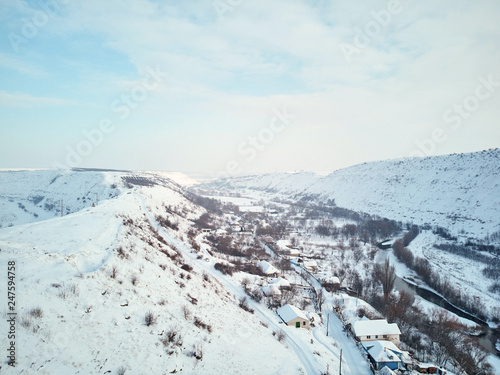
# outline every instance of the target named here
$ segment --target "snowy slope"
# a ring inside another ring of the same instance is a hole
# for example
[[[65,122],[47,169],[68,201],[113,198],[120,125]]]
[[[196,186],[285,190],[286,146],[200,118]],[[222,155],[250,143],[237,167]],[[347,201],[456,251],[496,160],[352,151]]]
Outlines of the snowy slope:
[[[222,188],[238,188],[240,189],[245,188],[285,194],[295,194],[299,192],[305,191],[313,185],[320,177],[320,176],[312,172],[299,172],[295,173],[276,173],[257,175],[244,176],[235,178],[218,180],[212,183],[208,183],[207,186],[216,186]]]
[[[0,171],[0,225],[4,227],[28,223],[61,216],[61,199],[64,214],[69,214],[91,206],[99,200],[110,199],[118,194],[118,190],[104,180],[114,175],[95,172],[83,172],[48,170],[36,170],[34,171]]]
[[[165,374],[179,372],[186,374],[318,374],[329,366],[332,371],[338,369],[339,351],[333,338],[322,337],[320,326],[313,332],[284,327],[277,315],[262,304],[250,300],[254,315],[240,308],[238,299],[245,294],[239,283],[215,270],[213,261],[203,253],[198,253],[185,242],[187,231],[193,226],[190,220],[200,216],[205,210],[192,203],[178,185],[157,175],[141,173],[88,171],[76,172],[33,171],[3,176],[2,193],[16,201],[30,201],[25,198],[37,193],[53,200],[59,194],[71,203],[78,203],[78,197],[98,191],[102,198],[94,208],[90,204],[78,211],[61,217],[48,211],[49,218],[26,216],[14,206],[9,214],[24,224],[0,227],[0,265],[15,261],[16,306],[17,318],[16,334],[17,364],[15,368],[8,366],[4,357],[0,363],[0,374],[117,374],[122,366],[128,374]],[[369,368],[360,353],[350,342],[352,363],[346,365],[345,374],[369,374]],[[5,298],[1,305],[0,336],[7,337],[7,304]],[[168,217],[180,229],[162,228],[156,220],[157,216]],[[279,343],[274,333],[284,329],[285,339]],[[7,296],[7,285],[4,281],[0,286],[0,295]],[[145,318],[150,311],[154,323],[147,326]],[[61,181],[58,189],[51,186]],[[313,343],[313,337],[322,338]]]
[[[405,222],[409,221],[420,224],[438,225],[450,229],[452,233],[461,233],[479,238],[500,230],[500,148],[476,153],[420,158],[410,158],[366,163],[335,171],[324,178],[309,174],[270,174],[263,176],[249,176],[218,181],[205,186],[217,188],[246,188],[260,190],[269,190],[298,198],[305,196],[315,196],[318,201],[334,198],[337,205],[343,207]]]

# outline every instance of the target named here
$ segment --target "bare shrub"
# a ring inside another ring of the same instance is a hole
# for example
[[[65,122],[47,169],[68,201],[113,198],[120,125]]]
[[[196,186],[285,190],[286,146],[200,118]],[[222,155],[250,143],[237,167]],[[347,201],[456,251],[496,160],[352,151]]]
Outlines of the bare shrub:
[[[118,267],[116,265],[112,265],[114,266],[112,267],[110,276],[112,279],[116,279],[116,277],[118,273]]]
[[[251,284],[251,280],[247,277],[244,277],[241,282],[242,287],[244,288],[245,292],[248,292],[249,285]]]
[[[239,301],[239,307],[246,311],[251,313],[253,314],[254,312],[255,311],[248,306],[247,297],[241,297]]]
[[[135,275],[132,275],[131,280],[132,285],[136,286],[135,285],[137,284],[138,280],[138,279],[137,275],[133,274]]]
[[[195,317],[194,320],[194,324],[199,328],[205,329],[210,333],[212,332],[212,328],[211,325],[204,323],[199,317]]]
[[[72,285],[68,287],[68,290],[71,294],[75,295],[79,295],[79,292],[77,287],[76,284],[72,284]]]
[[[28,312],[30,316],[34,317],[35,318],[41,318],[43,315],[43,311],[40,307],[37,307],[33,308]]]
[[[193,345],[193,351],[191,352],[191,356],[197,359],[198,361],[203,359],[203,351],[201,343],[196,345]]]
[[[176,347],[181,347],[183,343],[181,334],[180,334],[176,331],[172,329],[167,332],[164,335],[160,340],[164,346],[169,347],[173,347],[178,346]]]
[[[156,324],[156,318],[153,313],[152,311],[148,311],[145,315],[144,318],[144,322],[146,326],[150,326]]]
[[[120,366],[122,367],[118,368],[116,374],[119,375],[125,375],[125,374],[127,370],[128,369],[124,366]]]
[[[188,306],[187,305],[183,305],[182,308],[182,310],[185,320],[189,320],[191,316],[191,313]]]
[[[156,219],[161,226],[165,228],[170,228],[174,230],[178,230],[179,229],[178,222],[171,221],[168,217],[163,217],[158,215],[156,218]]]
[[[117,253],[119,257],[119,258],[124,259],[128,258],[128,256],[125,251],[123,247],[121,246],[117,248]]]
[[[215,269],[219,271],[223,274],[228,274],[226,275],[232,276],[233,272],[233,267],[230,266],[225,264],[220,263],[216,263],[214,266]]]
[[[283,342],[286,336],[284,331],[280,329],[281,330],[275,331],[274,330],[273,334],[279,342]]]
[[[262,293],[258,291],[253,291],[255,292],[247,292],[251,299],[257,302],[261,302],[263,298],[264,297]]]
[[[193,267],[187,264],[183,264],[185,265],[182,265],[181,269],[186,270],[184,271],[191,272],[193,269]]]
[[[21,318],[20,325],[23,327],[27,329],[31,327],[33,323],[30,317],[28,316],[24,316]]]

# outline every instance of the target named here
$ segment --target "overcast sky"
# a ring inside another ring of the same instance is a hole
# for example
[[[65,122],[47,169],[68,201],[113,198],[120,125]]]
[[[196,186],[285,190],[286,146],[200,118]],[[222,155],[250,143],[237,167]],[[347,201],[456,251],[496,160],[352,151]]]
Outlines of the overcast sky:
[[[236,174],[302,170],[329,171],[371,160],[467,152],[499,147],[500,135],[500,2],[496,0],[402,1],[191,0],[187,1],[0,0],[0,168],[90,167]]]

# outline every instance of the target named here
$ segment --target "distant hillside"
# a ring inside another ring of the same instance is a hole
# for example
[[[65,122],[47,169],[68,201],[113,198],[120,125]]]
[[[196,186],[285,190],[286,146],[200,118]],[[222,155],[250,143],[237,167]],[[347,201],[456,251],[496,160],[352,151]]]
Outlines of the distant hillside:
[[[90,206],[98,200],[105,200],[117,195],[117,190],[104,183],[104,173],[94,172],[36,170],[34,171],[0,171],[0,225],[4,227],[28,223],[53,218],[61,215],[61,206],[64,214],[73,213]]]
[[[309,195],[320,201],[334,199],[337,205],[351,209],[402,221],[409,221],[420,224],[438,225],[447,228],[452,232],[481,238],[500,230],[500,148],[476,153],[447,155],[422,158],[410,158],[366,163],[335,171],[326,177],[322,177],[309,173],[286,174],[280,173],[220,180],[206,186],[220,188],[244,188],[277,192],[299,199]]]

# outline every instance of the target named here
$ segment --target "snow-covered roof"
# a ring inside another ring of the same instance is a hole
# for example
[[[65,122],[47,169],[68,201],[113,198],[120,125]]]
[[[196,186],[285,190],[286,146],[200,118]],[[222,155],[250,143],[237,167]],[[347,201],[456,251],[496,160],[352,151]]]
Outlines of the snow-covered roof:
[[[304,263],[304,267],[308,267],[317,268],[318,266],[317,262],[314,260],[305,260]]]
[[[290,242],[289,240],[278,240],[276,243],[279,249],[286,250],[290,249],[289,248]]]
[[[401,333],[396,323],[389,323],[384,318],[379,320],[360,320],[355,322],[353,326],[356,336],[360,337],[361,336],[390,335],[400,335]]]
[[[277,310],[278,315],[287,323],[294,319],[299,318],[306,320],[308,320],[303,311],[292,305],[288,304],[284,306],[283,306]]]
[[[269,284],[273,284],[279,287],[290,287],[291,285],[289,281],[281,277],[280,277],[273,279],[269,281]]]
[[[401,356],[403,352],[397,348],[395,344],[390,341],[384,341],[376,341],[364,342],[363,345],[370,355],[375,361],[379,363],[396,362],[401,362]]]
[[[281,295],[281,292],[278,286],[274,284],[271,284],[264,286],[261,288],[263,293],[267,296],[271,296],[272,295],[277,296]]]
[[[394,372],[386,366],[384,366],[379,372],[380,375],[396,375],[396,373]]]
[[[272,265],[269,262],[265,261],[261,261],[257,263],[257,267],[259,267],[265,275],[266,274],[272,274],[279,273],[279,271]]]
[[[340,284],[340,279],[336,276],[333,276],[329,277],[325,277],[323,280],[324,283],[336,284]]]

